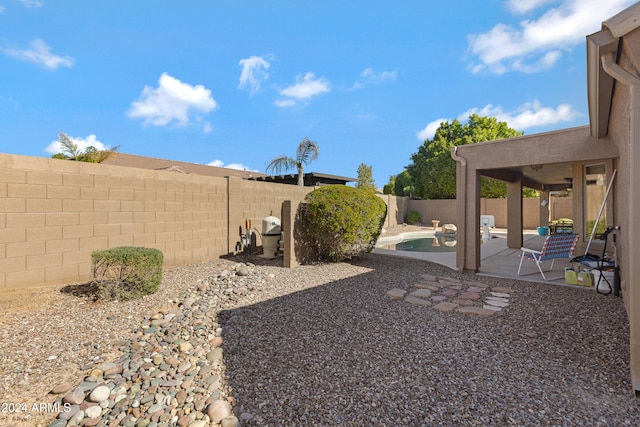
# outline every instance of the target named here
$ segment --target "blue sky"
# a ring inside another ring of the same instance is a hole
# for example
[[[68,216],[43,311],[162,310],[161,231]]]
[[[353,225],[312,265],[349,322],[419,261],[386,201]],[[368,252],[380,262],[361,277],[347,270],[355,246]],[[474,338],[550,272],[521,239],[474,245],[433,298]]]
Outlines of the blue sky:
[[[627,0],[541,0],[381,1],[258,1],[228,0],[172,1],[0,0],[0,152],[47,157],[56,151],[57,131],[65,132],[79,144],[101,148],[118,146],[126,153],[264,172],[269,160],[279,155],[294,156],[297,145],[305,136],[319,143],[320,157],[304,170],[354,177],[361,162],[372,167],[377,187],[382,187],[390,177],[402,171],[425,138],[431,138],[441,120],[464,119],[472,112],[495,117],[528,134],[587,124],[585,35],[600,31],[602,22],[635,2]]]

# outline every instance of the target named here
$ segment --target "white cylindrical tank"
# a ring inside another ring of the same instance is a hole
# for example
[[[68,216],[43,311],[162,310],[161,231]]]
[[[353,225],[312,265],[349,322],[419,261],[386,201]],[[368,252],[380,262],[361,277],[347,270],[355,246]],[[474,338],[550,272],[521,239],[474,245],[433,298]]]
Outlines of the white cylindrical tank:
[[[269,216],[262,219],[262,233],[263,255],[266,258],[275,258],[277,253],[281,236],[281,223],[279,218],[273,216]]]
[[[269,216],[262,219],[262,234],[265,235],[276,235],[274,234],[281,235],[281,224],[280,219],[274,216]]]

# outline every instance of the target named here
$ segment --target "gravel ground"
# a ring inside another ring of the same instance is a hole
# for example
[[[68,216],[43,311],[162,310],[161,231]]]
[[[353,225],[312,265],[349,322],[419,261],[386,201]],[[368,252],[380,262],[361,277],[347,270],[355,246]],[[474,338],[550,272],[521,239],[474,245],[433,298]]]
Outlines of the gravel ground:
[[[201,280],[240,261],[253,261],[262,275],[272,277],[259,292],[218,314],[224,341],[225,387],[234,405],[234,413],[247,425],[275,426],[522,425],[640,425],[640,400],[633,397],[629,377],[628,324],[622,300],[585,289],[480,277],[473,280],[513,288],[510,307],[488,318],[441,312],[388,298],[385,293],[392,288],[410,289],[425,274],[470,278],[435,264],[369,254],[349,263],[309,265],[294,269],[281,269],[280,262],[241,257],[167,270],[158,294],[129,303],[93,303],[82,287],[46,288],[11,306],[5,298],[0,305],[0,403],[52,403],[51,387],[65,381],[82,381],[87,364],[118,358],[117,348],[143,320],[160,310],[177,306],[182,297]],[[47,425],[56,414],[31,412],[22,414],[0,413],[0,425]]]
[[[486,278],[477,279],[493,286],[509,286],[513,291],[509,308],[487,319],[456,313],[445,313],[385,297],[390,288],[410,288],[425,274],[465,277],[443,267],[418,261],[368,255],[350,264],[322,265],[294,270],[273,282],[277,287],[298,289],[312,277],[334,279],[323,286],[313,286],[223,314],[225,359],[228,386],[236,400],[236,412],[260,426],[313,426],[533,425],[602,426],[640,425],[640,400],[633,397],[629,376],[628,326],[622,300],[603,296],[588,289]]]

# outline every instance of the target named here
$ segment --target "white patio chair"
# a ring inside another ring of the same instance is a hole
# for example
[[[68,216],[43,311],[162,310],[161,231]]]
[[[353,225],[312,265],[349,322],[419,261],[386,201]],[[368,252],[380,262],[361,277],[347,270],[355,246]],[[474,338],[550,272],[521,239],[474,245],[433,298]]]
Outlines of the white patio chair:
[[[551,260],[551,264],[547,272],[552,271],[555,259],[562,258],[570,259],[580,236],[577,234],[556,234],[547,236],[544,243],[541,251],[523,247],[521,249],[522,253],[518,270],[518,275],[520,276],[523,261],[525,258],[535,262],[538,269],[544,280],[554,280],[557,278],[547,278],[541,264],[546,261]]]

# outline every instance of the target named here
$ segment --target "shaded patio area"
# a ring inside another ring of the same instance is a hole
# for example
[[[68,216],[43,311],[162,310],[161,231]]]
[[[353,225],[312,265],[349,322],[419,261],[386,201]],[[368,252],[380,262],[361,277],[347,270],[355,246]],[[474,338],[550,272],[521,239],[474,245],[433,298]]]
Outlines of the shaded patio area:
[[[565,283],[564,271],[566,267],[576,267],[567,259],[556,259],[552,270],[547,276],[552,280],[544,280],[532,261],[524,260],[520,277],[517,273],[520,260],[521,250],[509,248],[507,244],[507,229],[493,229],[491,233],[492,238],[481,244],[481,265],[477,274],[483,276],[502,278],[524,281],[576,287],[593,290],[595,287],[585,287],[577,285],[569,285]],[[456,252],[416,252],[389,250],[376,248],[373,252],[379,254],[422,260],[446,266],[454,270],[456,269]],[[539,236],[536,230],[524,230],[522,238],[524,247],[541,250],[546,236]],[[578,247],[574,252],[575,257],[583,254]],[[544,269],[548,268],[549,262],[545,262]]]
[[[551,280],[544,280],[536,267],[534,262],[525,260],[522,266],[521,276],[517,275],[522,250],[507,248],[506,230],[496,230],[491,233],[494,238],[481,245],[481,266],[477,274],[487,276],[513,279],[518,280],[561,285],[565,285],[564,271],[566,267],[572,267],[572,263],[567,259],[556,259],[551,272],[547,275]],[[540,251],[545,241],[545,236],[539,236],[535,230],[524,230],[523,235],[523,246]],[[574,256],[580,255],[579,249],[575,249]],[[550,262],[544,262],[545,271],[548,267]]]

